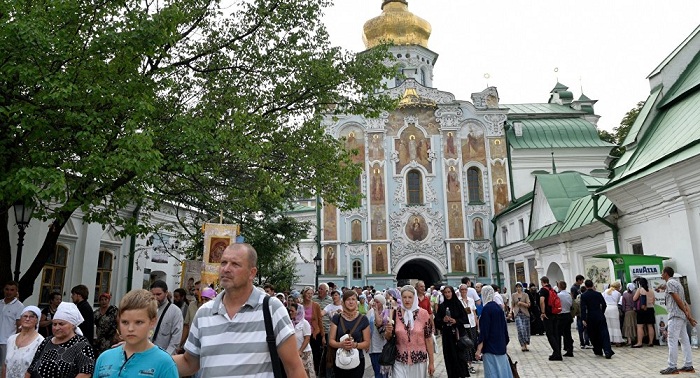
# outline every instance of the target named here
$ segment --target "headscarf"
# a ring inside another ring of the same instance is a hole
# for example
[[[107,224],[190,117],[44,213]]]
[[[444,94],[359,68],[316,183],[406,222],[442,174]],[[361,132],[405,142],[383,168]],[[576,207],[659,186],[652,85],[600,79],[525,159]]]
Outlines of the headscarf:
[[[450,289],[452,293],[452,297],[448,300],[443,292],[444,299],[443,303],[445,309],[449,308],[451,313],[453,317],[459,313],[459,311],[463,311],[464,306],[460,302],[459,297],[458,299],[457,294],[452,286],[446,286],[445,289]]]
[[[304,306],[301,304],[297,304],[297,310],[296,314],[295,319],[292,319],[294,325],[296,325],[301,322],[304,318],[305,310],[304,311]]]
[[[493,301],[494,299],[494,289],[489,285],[483,285],[481,289],[482,301],[484,306],[489,302]]]
[[[386,306],[386,298],[382,295],[375,295],[373,299],[376,301],[378,301],[382,306]]]
[[[41,311],[38,307],[29,305],[31,306],[27,306],[23,309],[21,314],[23,314],[27,312],[31,312],[35,314],[37,317],[37,321],[35,326],[35,330],[39,328],[39,324],[41,317]]]
[[[201,293],[201,297],[211,299],[215,298],[217,294],[215,290],[210,287],[206,287]]]
[[[631,292],[635,290],[636,289],[636,285],[633,283],[628,283],[627,286],[627,290]]]
[[[75,326],[75,333],[82,336],[83,334],[78,326],[85,321],[77,307],[74,303],[66,302],[61,302],[57,308],[56,312],[53,317],[53,320],[63,320],[68,322]]]
[[[387,290],[387,293],[394,298],[394,299],[397,303],[401,302],[401,294],[398,289],[395,288],[391,288]]]
[[[401,309],[402,307],[404,317],[403,318],[406,329],[413,330],[414,320],[413,312],[418,309],[418,299],[416,291],[414,287],[410,285],[406,285],[401,288],[401,294],[405,291],[409,291],[413,293],[413,302],[410,308],[406,308],[400,295],[398,301]]]

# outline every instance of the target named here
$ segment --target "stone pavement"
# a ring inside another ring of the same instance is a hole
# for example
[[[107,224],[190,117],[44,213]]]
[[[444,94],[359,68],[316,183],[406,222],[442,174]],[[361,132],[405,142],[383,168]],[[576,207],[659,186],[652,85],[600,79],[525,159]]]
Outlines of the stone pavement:
[[[653,376],[661,376],[658,372],[667,366],[668,351],[667,346],[658,346],[633,349],[629,347],[612,347],[615,354],[610,360],[594,355],[592,349],[581,350],[578,345],[578,335],[575,328],[571,330],[574,341],[574,358],[564,357],[564,361],[548,361],[548,356],[552,353],[545,336],[531,336],[530,352],[522,352],[518,344],[515,323],[508,323],[510,342],[508,346],[508,353],[517,365],[519,374],[523,378],[547,377],[556,378],[610,377],[623,378],[637,378]],[[435,361],[436,369],[435,378],[447,377],[441,348],[439,349]],[[700,350],[693,348],[693,362],[698,372],[694,374],[680,373],[680,377],[693,377],[700,376]],[[477,372],[470,376],[480,378],[484,377],[482,364],[474,364]],[[374,376],[368,355],[366,360],[369,365],[363,378],[370,378]],[[683,364],[682,354],[679,346],[679,367]],[[437,344],[441,344],[440,337]]]

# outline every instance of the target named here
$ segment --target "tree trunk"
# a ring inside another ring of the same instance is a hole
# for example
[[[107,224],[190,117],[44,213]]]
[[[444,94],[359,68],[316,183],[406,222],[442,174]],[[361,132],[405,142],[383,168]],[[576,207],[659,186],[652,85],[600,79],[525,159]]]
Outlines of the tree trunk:
[[[19,280],[19,292],[20,300],[23,301],[33,294],[34,285],[36,280],[41,273],[46,262],[51,255],[55,250],[56,244],[59,236],[63,228],[73,212],[64,211],[58,214],[57,219],[53,221],[48,231],[43,244],[30,266]]]
[[[9,208],[0,213],[0,284],[3,284],[8,281],[12,280],[12,248],[10,243],[9,224],[8,226],[9,218]]]

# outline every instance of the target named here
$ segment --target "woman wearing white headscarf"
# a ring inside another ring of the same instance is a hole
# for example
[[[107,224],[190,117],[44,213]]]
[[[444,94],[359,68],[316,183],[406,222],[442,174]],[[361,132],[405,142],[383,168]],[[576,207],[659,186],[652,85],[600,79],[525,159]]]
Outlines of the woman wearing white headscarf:
[[[308,378],[315,378],[316,376],[314,368],[314,364],[312,350],[310,343],[312,332],[312,328],[308,321],[305,318],[305,309],[302,304],[294,303],[290,303],[288,307],[289,316],[293,323],[297,345],[298,352],[301,359]]]
[[[404,378],[424,378],[435,373],[434,361],[434,351],[432,339],[433,330],[428,312],[418,306],[417,294],[413,286],[407,285],[401,288],[399,306],[397,310],[391,314],[391,318],[386,326],[385,337],[388,341],[396,332],[397,357],[393,369],[393,376]],[[392,324],[395,312],[395,323]]]
[[[633,299],[636,286],[634,283],[627,283],[627,290],[622,295],[621,304],[624,316],[622,331],[623,335],[627,340],[627,345],[633,345],[633,343],[636,339],[637,317],[635,309],[635,304]]]
[[[75,303],[62,302],[58,307],[52,321],[53,336],[45,339],[39,346],[25,377],[30,378],[38,377],[43,378],[90,378],[93,374],[95,362],[94,352],[88,340],[84,337],[78,327],[84,320]]]
[[[494,295],[494,290],[490,285],[484,285],[481,291],[483,306],[482,313],[479,321],[480,331],[476,353],[477,360],[482,357],[484,368],[484,376],[487,378],[513,378],[506,352],[507,344],[509,343],[509,339],[506,321],[502,308],[498,304],[493,301]]]
[[[28,306],[23,309],[21,316],[20,332],[12,335],[8,338],[7,345],[7,355],[3,365],[3,378],[24,378],[26,372],[33,358],[38,347],[45,338],[38,333],[39,320],[41,316],[41,310],[35,306]]]

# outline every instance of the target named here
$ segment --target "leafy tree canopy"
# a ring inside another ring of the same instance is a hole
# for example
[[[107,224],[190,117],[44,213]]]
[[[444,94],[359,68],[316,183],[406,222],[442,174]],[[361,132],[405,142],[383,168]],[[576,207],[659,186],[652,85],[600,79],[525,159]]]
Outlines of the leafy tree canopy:
[[[204,220],[222,211],[227,218],[265,230],[260,220],[279,212],[292,199],[319,193],[328,201],[354,206],[359,198],[351,189],[359,170],[334,138],[325,134],[320,113],[332,109],[345,113],[374,116],[392,106],[392,100],[376,94],[382,78],[392,76],[393,68],[384,64],[389,55],[381,48],[357,55],[331,45],[320,18],[329,0],[236,0],[223,3],[211,0],[146,1],[10,0],[0,5],[0,212],[0,222],[9,223],[8,210],[16,200],[37,202],[36,216],[51,223],[40,251],[28,251],[35,259],[20,281],[21,296],[27,298],[68,217],[79,210],[87,222],[115,225],[129,234],[149,231],[148,215],[166,201],[200,211]],[[0,281],[10,277],[10,249],[8,227],[0,227]],[[140,205],[140,220],[124,211]]]
[[[639,101],[636,106],[625,114],[619,125],[613,128],[612,133],[605,130],[599,130],[598,132],[601,140],[617,145],[617,147],[613,148],[610,154],[612,156],[616,159],[622,156],[625,151],[623,144],[631,128],[638,116],[645,103],[644,101]]]

